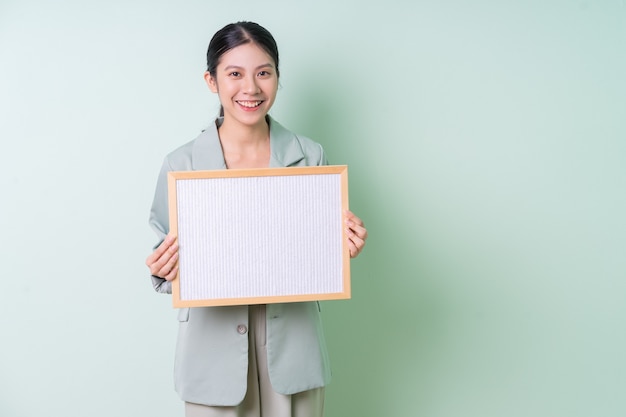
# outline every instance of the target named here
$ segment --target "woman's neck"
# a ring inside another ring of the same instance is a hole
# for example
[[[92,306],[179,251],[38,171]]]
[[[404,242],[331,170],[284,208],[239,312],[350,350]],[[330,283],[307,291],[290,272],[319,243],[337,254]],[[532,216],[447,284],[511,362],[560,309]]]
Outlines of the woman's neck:
[[[225,161],[228,168],[261,168],[269,166],[270,150],[269,131],[269,127],[266,121],[253,126],[231,123],[226,119],[218,129],[220,140]]]

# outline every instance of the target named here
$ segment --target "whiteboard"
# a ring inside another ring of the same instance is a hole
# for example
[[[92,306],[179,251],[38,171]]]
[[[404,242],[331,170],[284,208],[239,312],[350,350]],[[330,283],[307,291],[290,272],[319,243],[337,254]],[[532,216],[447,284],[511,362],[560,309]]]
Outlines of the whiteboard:
[[[210,171],[173,171],[168,173],[168,193],[170,229],[177,237],[179,246],[178,275],[172,283],[173,307],[184,307],[261,304],[350,298],[350,258],[345,233],[344,213],[348,208],[347,165],[335,166],[220,170]]]

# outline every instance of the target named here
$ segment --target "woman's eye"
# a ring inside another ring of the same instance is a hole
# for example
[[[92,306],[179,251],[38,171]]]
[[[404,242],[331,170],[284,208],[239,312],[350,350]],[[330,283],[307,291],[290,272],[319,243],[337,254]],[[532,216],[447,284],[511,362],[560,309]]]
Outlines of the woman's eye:
[[[231,72],[230,75],[230,76],[235,77],[239,77],[241,74],[239,72],[233,71],[235,72]]]
[[[265,77],[270,75],[271,74],[267,71],[260,71],[258,75],[262,77]]]

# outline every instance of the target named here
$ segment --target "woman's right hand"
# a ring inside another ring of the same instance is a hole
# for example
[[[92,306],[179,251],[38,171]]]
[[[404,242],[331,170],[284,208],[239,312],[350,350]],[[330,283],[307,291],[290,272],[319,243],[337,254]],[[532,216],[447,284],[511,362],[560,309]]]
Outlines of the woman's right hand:
[[[178,271],[178,267],[177,263],[178,259],[178,245],[176,241],[176,236],[170,235],[168,234],[164,240],[146,260],[146,264],[150,270],[151,275],[162,278],[168,281],[172,281],[176,276]]]

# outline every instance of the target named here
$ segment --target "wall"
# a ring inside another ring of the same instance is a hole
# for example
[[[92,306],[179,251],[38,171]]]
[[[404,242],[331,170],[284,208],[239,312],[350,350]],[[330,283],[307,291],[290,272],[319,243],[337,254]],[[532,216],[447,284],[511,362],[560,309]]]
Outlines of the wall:
[[[259,21],[275,35],[281,51],[281,90],[272,114],[285,125],[322,142],[333,163],[349,164],[351,206],[366,222],[371,236],[365,252],[353,262],[353,300],[322,304],[335,378],[327,391],[327,417],[427,416],[431,417],[624,416],[626,374],[626,276],[626,142],[626,3],[622,1],[390,1],[378,3],[320,1],[303,5],[285,1],[243,2],[227,6],[205,1],[1,1],[0,6],[0,167],[3,296],[0,305],[0,416],[37,416],[182,415],[182,406],[171,386],[176,320],[168,297],[153,293],[143,262],[155,240],[146,222],[156,177],[164,154],[196,136],[216,112],[218,103],[202,82],[205,49],[212,34],[226,23],[242,19]]]

